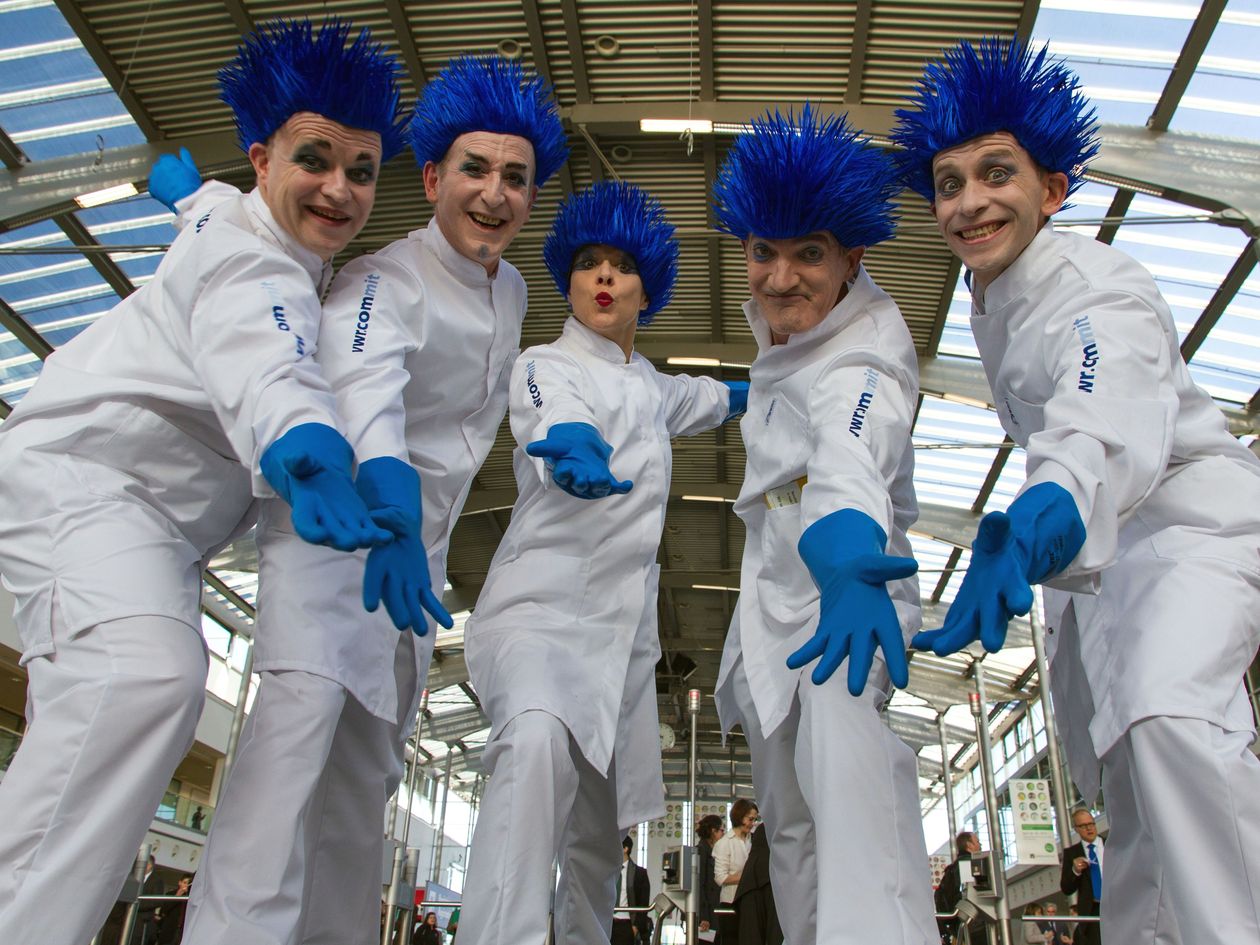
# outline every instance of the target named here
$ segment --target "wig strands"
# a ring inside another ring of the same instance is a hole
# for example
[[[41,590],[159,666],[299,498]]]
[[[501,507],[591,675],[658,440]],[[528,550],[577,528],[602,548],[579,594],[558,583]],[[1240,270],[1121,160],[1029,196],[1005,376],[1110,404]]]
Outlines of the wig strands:
[[[405,147],[405,118],[400,120],[398,79],[402,71],[393,57],[382,52],[382,46],[371,41],[370,31],[365,27],[349,47],[345,46],[352,26],[336,17],[326,20],[316,36],[310,20],[282,20],[267,24],[245,38],[234,60],[218,72],[222,100],[233,109],[240,147],[246,152],[254,142],[264,143],[296,112],[312,112],[351,128],[379,133],[382,145],[382,163]]]
[[[913,108],[896,110],[899,122],[891,138],[904,149],[894,156],[906,184],[930,202],[936,198],[931,163],[938,153],[981,136],[1002,131],[1010,133],[1042,169],[1067,174],[1069,195],[1082,185],[1085,166],[1099,149],[1095,111],[1081,91],[1079,78],[1060,61],[1048,57],[1048,46],[1035,51],[1021,42],[984,38],[977,47],[965,42],[945,53],[944,62],[929,63],[911,101]]]
[[[543,247],[544,261],[562,296],[568,296],[574,257],[582,247],[592,245],[608,245],[629,254],[635,259],[649,305],[639,316],[638,325],[649,325],[654,315],[669,303],[677,276],[678,242],[673,238],[674,227],[668,223],[662,206],[647,193],[630,183],[605,181],[596,184],[563,200]]]
[[[465,56],[454,59],[426,85],[417,101],[410,128],[411,143],[418,163],[422,168],[427,162],[441,163],[456,138],[465,133],[479,131],[519,136],[530,141],[534,149],[537,185],[541,187],[568,159],[568,145],[550,86],[537,75],[526,76],[519,63],[496,57]]]
[[[744,240],[753,235],[769,239],[793,239],[824,231],[832,233],[842,247],[872,246],[891,237],[895,228],[893,199],[899,189],[893,164],[881,150],[848,126],[845,115],[819,119],[807,103],[797,117],[775,111],[752,121],[751,130],[737,137],[715,182],[713,195],[718,229]]]

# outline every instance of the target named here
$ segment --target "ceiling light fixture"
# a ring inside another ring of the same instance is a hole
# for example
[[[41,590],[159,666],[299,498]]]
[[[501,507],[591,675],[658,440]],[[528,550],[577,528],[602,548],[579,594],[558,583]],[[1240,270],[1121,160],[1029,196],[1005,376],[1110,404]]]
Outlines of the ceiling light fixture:
[[[667,357],[667,365],[676,366],[705,367],[715,367],[722,366],[720,361],[716,358],[684,356]]]
[[[133,183],[129,182],[79,195],[74,198],[75,203],[82,208],[88,208],[97,206],[138,195],[139,192]]]
[[[642,132],[678,134],[689,131],[695,134],[711,134],[713,130],[713,121],[706,119],[664,119],[642,118],[640,122],[640,128]]]
[[[692,501],[713,502],[717,503],[724,502],[734,502],[734,498],[729,498],[718,496],[692,495],[682,495],[681,499],[688,501]]]

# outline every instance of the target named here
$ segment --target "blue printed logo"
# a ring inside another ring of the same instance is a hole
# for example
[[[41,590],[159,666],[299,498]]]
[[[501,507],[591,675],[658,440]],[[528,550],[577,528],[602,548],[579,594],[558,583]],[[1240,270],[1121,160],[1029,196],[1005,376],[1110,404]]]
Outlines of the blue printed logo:
[[[526,382],[532,403],[537,408],[542,407],[543,401],[540,389],[536,382],[536,363],[532,360],[527,363]]]
[[[1096,368],[1100,360],[1098,345],[1088,316],[1083,316],[1073,321],[1073,326],[1076,330],[1082,346],[1082,358],[1078,381],[1078,390],[1088,393],[1093,393],[1097,373]]]
[[[298,357],[302,357],[306,352],[304,341],[301,335],[294,332],[287,319],[283,297],[275,283],[269,280],[263,280],[260,284],[268,296],[271,304],[271,315],[278,330],[293,333],[295,340],[295,347]]]
[[[195,222],[195,232],[200,233],[203,228],[211,218],[211,212],[208,212]]]
[[[865,381],[863,390],[859,396],[857,404],[851,416],[849,431],[855,438],[860,436],[866,416],[872,403],[879,381],[879,373],[868,367],[865,372]]]
[[[356,325],[353,336],[352,349],[353,353],[363,353],[373,305],[381,278],[378,273],[371,273],[364,279],[364,289],[359,308]]]

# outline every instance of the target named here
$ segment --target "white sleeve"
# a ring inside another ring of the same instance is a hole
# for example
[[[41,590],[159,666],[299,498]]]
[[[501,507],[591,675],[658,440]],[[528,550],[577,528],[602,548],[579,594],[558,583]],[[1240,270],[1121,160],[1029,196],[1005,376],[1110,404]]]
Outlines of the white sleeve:
[[[714,880],[719,886],[723,885],[725,880],[732,872],[732,859],[730,853],[731,845],[723,842],[725,837],[714,846]]]
[[[209,274],[187,313],[174,313],[189,319],[190,362],[239,460],[251,470],[254,494],[262,498],[274,495],[259,469],[261,453],[292,426],[313,421],[340,429],[333,395],[313,358],[319,331],[321,312],[316,290],[304,269],[293,259],[260,243],[244,246]]]
[[[319,360],[328,381],[336,393],[338,409],[345,422],[348,438],[359,462],[385,455],[409,462],[406,438],[406,414],[403,394],[410,377],[405,361],[409,352],[415,350],[425,329],[425,290],[416,275],[399,261],[377,254],[358,257],[343,268],[335,280],[324,305],[323,339]]]
[[[917,397],[914,381],[869,348],[853,348],[836,358],[818,375],[810,391],[809,420],[814,441],[812,454],[807,462],[807,482],[802,491],[802,530],[835,511],[848,508],[858,510],[873,519],[888,534],[892,534],[894,509],[890,494],[911,435],[911,424]]]
[[[520,355],[514,365],[509,388],[510,422],[513,438],[522,449],[531,442],[545,438],[550,427],[558,423],[575,422],[590,424],[604,437],[604,431],[583,393],[580,369],[571,358],[549,345],[529,348]],[[551,488],[551,478],[542,459],[535,459],[532,464],[545,488]]]
[[[671,437],[695,435],[721,425],[729,415],[730,389],[720,382],[708,377],[694,377],[687,375],[669,375],[656,373],[657,383],[662,395],[668,432]]]
[[[200,218],[220,204],[229,199],[240,197],[242,192],[231,185],[212,179],[203,183],[198,189],[175,203],[176,211],[174,225],[178,231],[182,231],[186,226],[195,225]]]
[[[1044,408],[1043,430],[1028,437],[1025,489],[1042,482],[1055,482],[1070,493],[1086,527],[1086,542],[1072,563],[1049,585],[1093,575],[1113,562],[1120,527],[1161,481],[1171,455],[1178,405],[1171,360],[1177,356],[1157,314],[1149,304],[1131,294],[1112,291],[1085,292],[1070,312],[1056,313],[1057,332],[1046,339],[1047,370],[1054,382],[1054,391]]]

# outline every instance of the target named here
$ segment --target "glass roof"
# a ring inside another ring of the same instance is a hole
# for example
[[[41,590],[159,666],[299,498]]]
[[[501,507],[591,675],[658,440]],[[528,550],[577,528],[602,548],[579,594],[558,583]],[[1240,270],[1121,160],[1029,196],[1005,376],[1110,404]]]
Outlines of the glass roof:
[[[52,0],[0,0],[0,131],[31,165],[78,154],[89,165],[103,152],[144,142],[144,136]],[[72,249],[72,240],[57,221],[43,221],[0,235],[0,301],[53,347],[63,344],[120,300],[101,267],[138,288],[150,279],[175,232],[169,211],[145,195],[72,214],[95,241],[115,248],[94,260]],[[1199,11],[1199,3],[1160,0],[1041,0],[1032,40],[1047,43],[1080,74],[1103,123],[1143,127],[1161,95]],[[1201,211],[1139,194],[1132,202],[1113,241],[1150,270],[1172,308],[1180,337],[1186,338],[1248,242],[1242,231],[1205,222]],[[1231,136],[1260,144],[1260,0],[1230,0],[1169,124],[1172,131]],[[919,501],[964,510],[975,507],[1004,436],[994,413],[972,404],[925,396],[914,431]],[[1226,406],[1250,402],[1260,387],[1260,272],[1248,278],[1189,361],[1194,379]],[[0,416],[20,400],[40,372],[40,357],[11,332],[0,326]],[[913,545],[922,566],[922,593],[950,602],[967,563],[966,552],[951,568],[952,546],[915,535]],[[1094,236],[1115,197],[1115,189],[1090,182],[1073,197],[1075,207],[1056,216],[1056,225]],[[968,323],[969,293],[959,278],[937,349],[942,357],[977,358]],[[1023,481],[1024,454],[1010,449],[990,494],[979,503],[983,511],[1005,508]],[[218,575],[248,603],[254,602],[256,575],[233,571]],[[430,704],[436,714],[467,708],[467,697],[456,688]],[[1032,656],[1017,648],[1000,655],[1016,675]],[[462,622],[439,645],[462,643]],[[948,720],[969,727],[965,709],[947,713]],[[898,698],[908,710],[917,702],[908,694]],[[485,741],[481,731],[471,737],[470,748]]]

